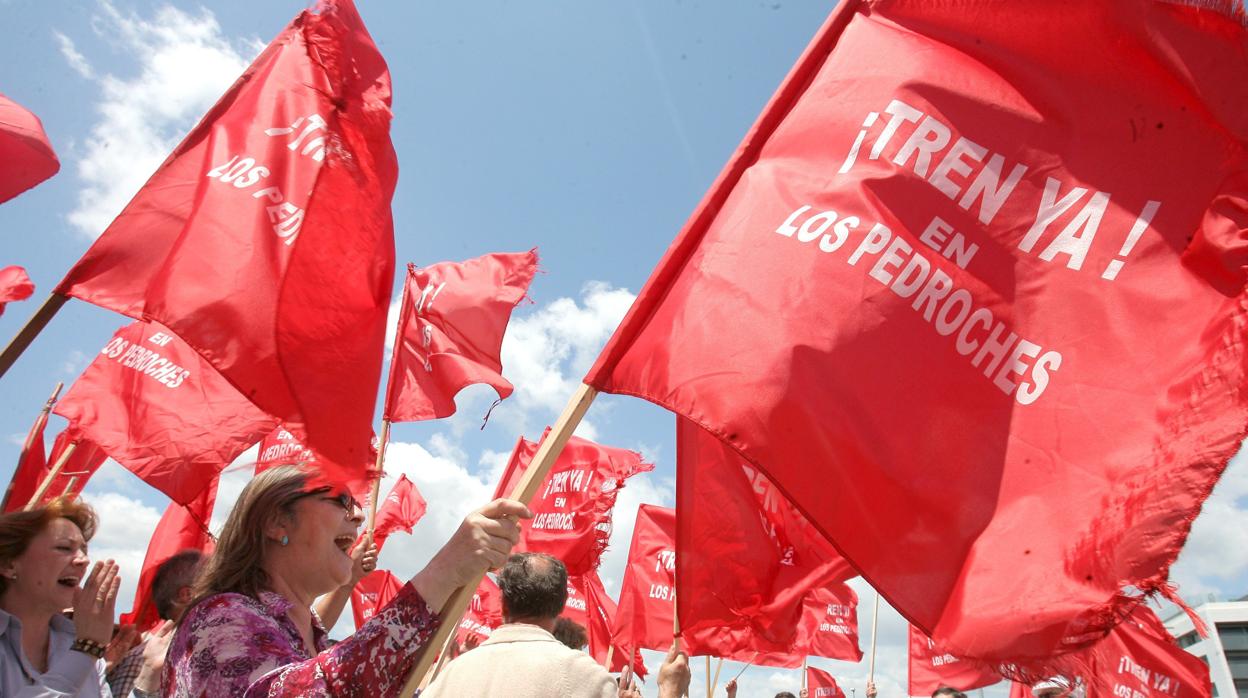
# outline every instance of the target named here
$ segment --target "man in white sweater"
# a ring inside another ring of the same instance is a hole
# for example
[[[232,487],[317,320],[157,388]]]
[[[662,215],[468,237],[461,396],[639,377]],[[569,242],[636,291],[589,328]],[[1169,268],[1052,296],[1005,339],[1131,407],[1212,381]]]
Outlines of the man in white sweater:
[[[615,698],[621,694],[612,676],[586,653],[568,648],[551,634],[557,618],[562,613],[567,596],[567,572],[562,562],[548,554],[522,553],[511,556],[498,577],[505,624],[494,630],[488,640],[450,662],[422,694],[422,698],[546,698],[552,696],[575,698]],[[659,698],[677,698],[687,689],[690,674],[686,657],[680,653],[671,653],[659,673]]]

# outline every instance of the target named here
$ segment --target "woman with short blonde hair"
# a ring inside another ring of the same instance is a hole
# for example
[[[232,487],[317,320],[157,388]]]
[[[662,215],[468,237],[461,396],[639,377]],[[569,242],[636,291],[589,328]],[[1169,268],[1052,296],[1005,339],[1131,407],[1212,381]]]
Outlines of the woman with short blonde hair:
[[[68,696],[83,698],[111,695],[105,682],[103,652],[112,635],[115,601],[120,581],[114,561],[97,563],[88,576],[87,543],[95,532],[97,520],[91,507],[72,497],[59,497],[44,506],[0,516],[0,694],[7,697]],[[72,621],[62,613],[71,607],[75,613]]]

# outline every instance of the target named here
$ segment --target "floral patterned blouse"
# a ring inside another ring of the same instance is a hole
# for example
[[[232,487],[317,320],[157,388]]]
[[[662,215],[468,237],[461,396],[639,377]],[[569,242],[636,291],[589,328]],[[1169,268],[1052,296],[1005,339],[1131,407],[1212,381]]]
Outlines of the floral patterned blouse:
[[[268,697],[287,696],[381,696],[398,694],[414,662],[416,653],[427,643],[438,625],[437,617],[409,582],[392,602],[345,640],[330,648],[325,629],[313,613],[315,654],[305,646],[298,630],[287,614],[293,604],[278,594],[262,591],[258,599],[232,592],[211,596],[187,611],[172,639],[162,679],[161,695],[188,698],[224,696]]]

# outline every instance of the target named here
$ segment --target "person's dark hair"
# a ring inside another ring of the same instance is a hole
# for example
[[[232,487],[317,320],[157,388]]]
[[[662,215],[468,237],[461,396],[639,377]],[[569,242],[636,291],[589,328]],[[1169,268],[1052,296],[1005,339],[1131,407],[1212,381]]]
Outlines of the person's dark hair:
[[[575,650],[583,650],[588,643],[587,631],[584,626],[568,618],[561,616],[556,620],[553,632],[554,637],[565,645]]]
[[[161,620],[173,620],[180,591],[193,585],[203,555],[199,550],[190,549],[179,552],[167,559],[158,566],[152,580],[152,599]]]
[[[796,698],[793,693],[785,691],[780,693],[776,694],[775,698]]]
[[[499,574],[498,579],[505,619],[544,618],[554,618],[562,614],[567,598],[567,573],[564,564],[553,556],[542,553],[521,553],[511,555]]]
[[[965,693],[949,686],[939,686],[932,694],[932,698],[937,698],[940,696],[947,696],[950,698],[966,698]]]

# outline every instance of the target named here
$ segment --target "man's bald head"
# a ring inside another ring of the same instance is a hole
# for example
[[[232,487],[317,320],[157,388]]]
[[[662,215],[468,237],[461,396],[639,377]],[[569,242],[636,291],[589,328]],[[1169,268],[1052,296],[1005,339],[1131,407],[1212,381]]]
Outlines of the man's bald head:
[[[567,597],[567,572],[563,563],[555,557],[542,553],[520,553],[512,555],[499,573],[498,582],[501,593],[504,618],[505,622],[527,622],[541,625],[552,624],[563,611]]]

